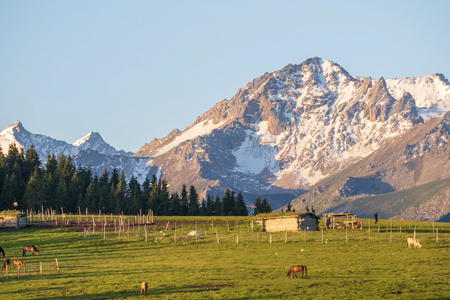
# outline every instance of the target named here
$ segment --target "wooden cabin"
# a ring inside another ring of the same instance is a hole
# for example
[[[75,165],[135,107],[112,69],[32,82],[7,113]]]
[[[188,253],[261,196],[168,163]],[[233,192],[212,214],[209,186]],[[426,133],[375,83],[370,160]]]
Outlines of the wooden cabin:
[[[262,226],[262,232],[273,232],[288,231],[292,232],[299,231],[314,231],[318,230],[319,217],[317,217],[314,213],[309,212],[298,215],[281,216],[273,217],[260,218],[255,221]]]
[[[323,215],[325,222],[325,227],[328,229],[343,229],[347,228],[356,229],[354,228],[362,229],[363,225],[363,224],[362,220],[358,220],[356,216],[348,212],[344,212],[346,213],[327,213]]]
[[[6,227],[15,228],[19,229],[19,228],[27,226],[27,217],[25,214],[11,215],[6,215],[0,214],[0,227]]]

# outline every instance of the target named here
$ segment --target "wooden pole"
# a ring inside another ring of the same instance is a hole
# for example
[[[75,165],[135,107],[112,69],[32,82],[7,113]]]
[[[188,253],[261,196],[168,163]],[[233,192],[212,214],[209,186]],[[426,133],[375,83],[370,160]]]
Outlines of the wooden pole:
[[[145,229],[145,242],[147,242],[147,229]]]
[[[42,275],[42,262],[40,262],[40,273],[38,274]]]
[[[270,233],[270,245],[272,242],[272,233]]]
[[[57,268],[57,272],[60,273],[59,264],[58,265],[58,260],[56,257],[55,260]]]
[[[239,244],[239,237],[237,232],[236,237],[236,244]]]
[[[438,243],[439,242],[438,233],[438,229],[436,226],[436,242]]]
[[[348,228],[346,225],[346,243],[348,243]]]
[[[392,221],[391,219],[390,226],[390,241],[392,244]]]
[[[219,236],[218,237],[217,227],[216,230],[216,235],[217,243],[220,243]]]

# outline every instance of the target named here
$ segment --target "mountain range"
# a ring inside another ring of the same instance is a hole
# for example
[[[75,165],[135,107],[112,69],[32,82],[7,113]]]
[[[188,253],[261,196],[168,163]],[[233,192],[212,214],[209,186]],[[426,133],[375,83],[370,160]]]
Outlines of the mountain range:
[[[118,151],[104,141],[98,133],[91,133],[72,144],[27,132],[19,122],[11,125],[0,133],[0,144],[5,152],[8,143],[13,141],[26,148],[33,143],[41,158],[50,153],[72,155],[76,163],[85,166],[89,163],[94,170],[101,173],[105,167],[124,170],[128,177],[132,175],[141,180],[154,174],[168,178],[172,191],[179,191],[183,184],[196,186],[201,195],[221,193],[227,188],[242,192],[249,206],[256,197],[267,198],[274,209],[285,209],[288,202],[298,211],[313,205],[318,213],[329,211],[355,211],[361,216],[370,216],[378,210],[380,217],[438,220],[446,217],[450,211],[445,181],[450,175],[445,169],[450,159],[447,151],[450,103],[450,82],[441,74],[412,78],[390,79],[353,76],[335,62],[315,57],[296,65],[289,64],[280,70],[265,74],[249,83],[229,100],[223,99],[183,131],[174,130],[164,138],[154,140],[144,145],[135,154]],[[419,199],[404,196],[411,189],[429,190],[425,186],[434,191],[433,195],[425,194]]]

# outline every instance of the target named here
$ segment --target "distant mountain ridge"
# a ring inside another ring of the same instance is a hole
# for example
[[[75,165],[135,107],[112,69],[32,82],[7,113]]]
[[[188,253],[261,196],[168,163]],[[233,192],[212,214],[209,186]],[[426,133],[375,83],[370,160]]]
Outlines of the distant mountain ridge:
[[[315,205],[319,212],[329,210],[349,199],[398,191],[427,183],[427,174],[433,173],[432,168],[417,167],[413,172],[394,172],[370,160],[399,139],[406,141],[416,128],[424,128],[433,124],[444,126],[443,116],[450,110],[450,84],[443,74],[438,74],[413,78],[375,79],[351,75],[339,65],[331,61],[315,57],[296,65],[289,64],[280,70],[265,74],[249,83],[230,99],[219,101],[213,108],[199,116],[195,122],[182,131],[175,129],[164,138],[154,140],[144,145],[134,155],[118,151],[104,142],[98,134],[92,133],[71,145],[52,140],[47,140],[42,136],[28,137],[29,141],[42,142],[43,154],[52,149],[72,155],[83,165],[95,163],[98,169],[109,165],[122,168],[139,175],[141,180],[154,174],[169,179],[171,191],[179,191],[183,184],[196,186],[201,195],[221,193],[227,188],[242,192],[248,204],[252,204],[257,196],[269,199],[273,209],[281,208],[291,200],[294,207],[304,209],[306,205]],[[408,165],[395,164],[398,160],[413,161],[406,153],[421,153],[420,156],[445,163],[445,155],[437,158],[423,147],[423,143],[432,144],[431,139],[440,140],[443,145],[448,142],[436,134],[429,134],[427,139],[418,140],[407,145],[390,149],[382,158],[386,166],[390,164],[404,168]],[[448,175],[438,169],[431,180],[441,180]],[[0,133],[0,144],[12,136]],[[353,168],[368,169],[368,172],[355,172]],[[437,126],[429,131],[440,132]],[[349,174],[345,178],[337,180],[343,174]],[[394,174],[403,174],[407,179],[402,178]]]
[[[105,142],[99,133],[92,132],[72,144],[43,135],[31,133],[25,129],[21,122],[17,121],[0,132],[0,145],[4,154],[8,153],[9,143],[14,143],[19,147],[27,149],[33,145],[40,158],[41,162],[45,163],[48,154],[53,154],[58,158],[63,154],[67,156],[72,156],[75,165],[84,167],[91,166],[92,171],[100,175],[106,167],[110,172],[114,167],[120,171],[124,170],[129,179],[132,175],[141,181],[145,180],[151,168],[147,166],[149,158],[139,158],[131,157],[132,153],[121,150],[119,151]]]

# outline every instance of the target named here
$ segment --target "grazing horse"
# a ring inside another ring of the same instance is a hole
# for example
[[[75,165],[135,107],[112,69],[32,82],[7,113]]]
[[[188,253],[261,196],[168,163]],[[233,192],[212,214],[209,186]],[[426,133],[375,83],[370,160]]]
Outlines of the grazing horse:
[[[6,269],[8,265],[9,267],[10,265],[10,259],[8,258],[6,258],[4,262],[4,264],[2,270]]]
[[[141,284],[141,295],[144,294],[145,294],[146,297],[147,295],[147,290],[148,286],[147,282],[143,281]]]
[[[39,255],[39,250],[33,245],[28,245],[23,247],[23,256],[25,256],[26,251],[31,251],[33,256],[34,253],[36,253],[36,255]]]
[[[422,247],[422,246],[419,241],[418,239],[412,238],[408,238],[407,240],[407,244],[410,249],[412,244],[416,248],[417,248],[421,249]]]
[[[13,264],[15,269],[16,265],[21,266],[25,264],[26,263],[21,260],[17,259],[15,260],[14,260]]]
[[[302,279],[305,273],[306,276],[307,274],[307,267],[302,265],[298,265],[296,266],[292,266],[289,270],[287,274],[287,278],[290,278],[291,272],[293,276],[291,277],[297,277],[297,274],[295,273],[301,272],[302,274]]]
[[[3,257],[5,257],[5,253],[3,249],[0,247],[0,252],[1,252]]]

